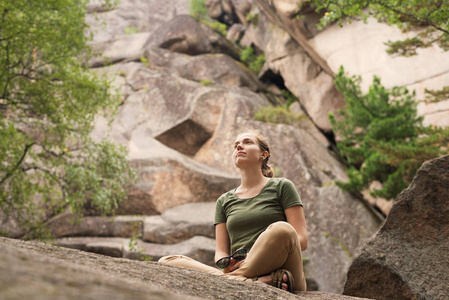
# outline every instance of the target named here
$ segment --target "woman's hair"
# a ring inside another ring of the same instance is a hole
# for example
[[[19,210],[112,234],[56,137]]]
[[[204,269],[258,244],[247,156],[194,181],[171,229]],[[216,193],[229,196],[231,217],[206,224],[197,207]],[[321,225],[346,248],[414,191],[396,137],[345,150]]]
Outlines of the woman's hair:
[[[271,156],[269,146],[266,137],[261,134],[259,130],[255,129],[246,129],[239,134],[240,135],[247,133],[253,135],[256,139],[259,145],[260,150],[263,152],[267,151],[268,153],[267,157],[262,161],[262,168],[261,166],[262,173],[265,177],[269,177],[270,178],[274,176],[274,172],[271,166],[267,164],[270,157]]]

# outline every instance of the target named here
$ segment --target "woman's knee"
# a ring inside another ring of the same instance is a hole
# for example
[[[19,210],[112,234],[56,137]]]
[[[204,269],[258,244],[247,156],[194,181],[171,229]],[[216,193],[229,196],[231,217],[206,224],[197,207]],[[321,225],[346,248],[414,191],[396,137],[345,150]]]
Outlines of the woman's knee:
[[[168,264],[168,265],[172,264],[176,264],[176,261],[182,260],[188,258],[182,255],[168,255],[170,256],[165,256],[160,258],[158,261],[158,263],[163,264]]]
[[[278,236],[289,237],[297,238],[297,234],[296,231],[292,225],[287,222],[283,221],[278,221],[269,225],[267,229],[268,229],[273,233]]]

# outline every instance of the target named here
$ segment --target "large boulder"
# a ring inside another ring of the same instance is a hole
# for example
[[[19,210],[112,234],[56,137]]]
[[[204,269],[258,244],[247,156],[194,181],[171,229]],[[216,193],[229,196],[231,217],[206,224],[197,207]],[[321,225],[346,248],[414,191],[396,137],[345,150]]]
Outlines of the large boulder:
[[[366,243],[361,253],[354,261],[349,270],[344,294],[379,299],[446,299],[449,294],[449,261],[448,257],[449,249],[449,156],[444,156],[424,163],[417,173],[410,186],[398,195],[385,222],[376,235]]]
[[[144,47],[149,48],[154,47],[158,47],[170,50],[171,51],[193,55],[208,53],[225,53],[237,59],[239,58],[239,51],[236,45],[234,45],[219,34],[215,32],[207,26],[199,23],[189,16],[185,15],[180,15],[161,26],[151,34]]]
[[[247,87],[253,91],[265,90],[265,88],[253,72],[240,62],[224,54],[204,54],[193,56],[171,52],[167,50],[158,48],[146,49],[144,56],[148,62],[148,67],[152,69],[169,71],[183,78],[201,83],[204,85],[218,84],[230,87]]]

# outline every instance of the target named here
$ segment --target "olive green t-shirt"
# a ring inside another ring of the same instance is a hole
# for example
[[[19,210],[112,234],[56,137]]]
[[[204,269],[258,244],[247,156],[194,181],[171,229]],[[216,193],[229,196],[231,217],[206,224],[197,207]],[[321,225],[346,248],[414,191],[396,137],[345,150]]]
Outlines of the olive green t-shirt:
[[[232,253],[241,248],[245,248],[249,251],[260,234],[271,224],[278,221],[286,221],[285,210],[290,207],[297,205],[302,205],[300,197],[294,185],[290,180],[283,178],[271,178],[257,196],[246,199],[239,198],[235,193],[236,189],[230,191],[222,195],[217,199],[214,224],[225,223],[230,239]]]

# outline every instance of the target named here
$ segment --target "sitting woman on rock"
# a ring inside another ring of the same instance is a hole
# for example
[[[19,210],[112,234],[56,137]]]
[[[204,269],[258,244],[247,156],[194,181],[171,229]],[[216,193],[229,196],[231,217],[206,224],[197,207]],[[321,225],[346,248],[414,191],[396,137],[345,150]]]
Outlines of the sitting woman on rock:
[[[181,266],[196,269],[217,275],[244,281],[256,281],[266,283],[291,292],[296,290],[305,291],[306,285],[302,262],[302,251],[307,248],[308,236],[302,203],[293,183],[286,178],[273,178],[273,170],[267,163],[270,156],[270,150],[264,137],[256,131],[252,130],[239,135],[235,140],[233,158],[236,167],[240,169],[242,185],[220,196],[217,201],[215,214],[216,246],[215,259],[218,269],[203,264],[185,256],[177,255],[160,258],[159,263]]]

